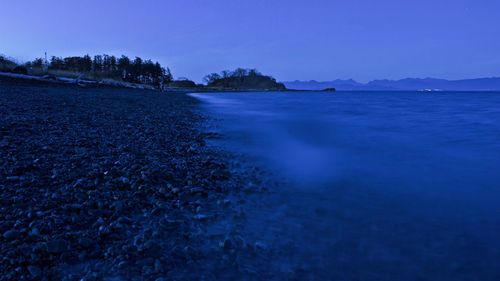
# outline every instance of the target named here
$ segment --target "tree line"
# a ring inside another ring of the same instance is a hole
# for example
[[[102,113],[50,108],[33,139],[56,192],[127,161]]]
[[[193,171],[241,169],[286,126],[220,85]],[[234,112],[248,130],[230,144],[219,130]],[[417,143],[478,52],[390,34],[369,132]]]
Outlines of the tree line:
[[[15,67],[17,66],[17,65],[13,60],[6,57],[2,55],[0,55],[0,71],[9,71]]]
[[[126,56],[117,57],[108,55],[98,55],[91,57],[90,55],[80,56],[61,57],[53,56],[47,62],[45,59],[39,58],[21,65],[17,64],[11,59],[0,55],[0,71],[12,72],[21,74],[40,75],[48,74],[57,76],[76,77],[81,77],[98,80],[107,78],[129,82],[153,85],[159,88],[169,87],[178,88],[203,88],[203,85],[198,85],[194,82],[187,79],[180,79],[175,82],[169,69],[162,67],[159,63],[137,57],[133,60]],[[277,82],[275,78],[263,74],[255,69],[238,68],[232,71],[226,70],[219,73],[213,73],[203,77],[207,87],[214,89],[229,90],[286,90],[284,84]]]
[[[52,56],[49,62],[45,62],[44,59],[38,58],[26,64],[27,68],[42,68],[47,65],[48,70],[65,71],[75,72],[83,74],[93,74],[100,77],[119,78],[126,82],[148,84],[159,86],[169,83],[174,79],[169,69],[162,67],[160,63],[149,60],[144,60],[138,56],[133,60],[128,57],[123,55],[118,58],[114,56],[106,55],[97,55],[93,57],[86,55],[84,56],[60,57]]]

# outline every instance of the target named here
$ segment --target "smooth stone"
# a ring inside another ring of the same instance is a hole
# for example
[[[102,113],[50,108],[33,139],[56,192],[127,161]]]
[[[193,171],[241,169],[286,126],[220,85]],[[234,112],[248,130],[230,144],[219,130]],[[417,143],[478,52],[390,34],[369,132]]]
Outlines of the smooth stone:
[[[197,214],[192,217],[196,220],[203,221],[208,220],[209,216],[204,214]]]
[[[19,231],[15,230],[9,230],[7,231],[3,234],[3,237],[8,240],[13,240],[19,237],[20,237],[21,233]]]
[[[55,253],[53,254],[62,253],[68,250],[69,244],[68,246],[68,242],[62,239],[60,239],[56,240],[50,241],[45,244],[46,248],[46,250],[50,253]]]
[[[36,266],[28,266],[27,268],[32,277],[38,277],[40,276],[42,272],[40,268]]]

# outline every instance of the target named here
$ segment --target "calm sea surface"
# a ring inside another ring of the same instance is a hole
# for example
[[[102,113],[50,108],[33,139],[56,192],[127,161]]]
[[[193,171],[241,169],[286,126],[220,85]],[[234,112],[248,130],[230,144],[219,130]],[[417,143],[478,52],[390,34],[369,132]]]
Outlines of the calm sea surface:
[[[372,92],[298,93],[244,93],[192,94],[203,102],[203,108],[216,120],[214,127],[223,137],[215,144],[243,156],[286,183],[273,197],[271,204],[249,210],[248,236],[277,247],[290,243],[289,253],[278,254],[269,260],[269,267],[283,276],[306,279],[341,280],[500,280],[500,93],[466,93]]]

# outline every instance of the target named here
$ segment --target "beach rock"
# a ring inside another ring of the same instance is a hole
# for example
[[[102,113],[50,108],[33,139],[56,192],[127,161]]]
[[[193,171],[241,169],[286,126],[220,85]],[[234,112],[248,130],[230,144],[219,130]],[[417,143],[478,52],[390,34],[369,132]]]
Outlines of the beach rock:
[[[68,211],[80,211],[82,208],[83,207],[82,204],[72,203],[73,204],[68,204],[63,207]]]
[[[155,241],[148,241],[144,243],[140,249],[140,252],[144,255],[148,257],[157,258],[162,256],[163,254],[162,245]]]
[[[117,267],[120,269],[124,269],[130,264],[126,261],[122,261],[118,263]]]
[[[78,243],[81,247],[85,249],[90,248],[94,242],[92,239],[86,237],[82,237],[78,239]]]
[[[21,234],[19,231],[13,229],[6,231],[3,235],[3,237],[8,240],[14,240],[20,238]]]
[[[233,248],[234,246],[232,241],[230,240],[232,239],[227,238],[223,241],[219,243],[220,247],[226,250],[229,250]]]
[[[265,243],[261,241],[258,241],[254,243],[254,248],[258,250],[264,250],[268,249],[268,245]]]
[[[39,232],[38,228],[35,227],[34,229],[33,227],[29,233],[29,236],[32,237],[39,237],[40,235],[40,230]]]
[[[85,178],[79,178],[81,179],[76,180],[74,184],[73,183],[73,188],[78,188],[83,187],[86,180]]]
[[[206,192],[206,190],[204,188],[200,187],[193,187],[190,189],[190,193],[193,194],[205,194]]]
[[[205,214],[197,214],[193,216],[194,219],[198,221],[206,221],[211,217]]]
[[[27,267],[28,270],[30,274],[33,278],[38,278],[42,274],[42,270],[37,266],[33,266],[31,265]]]
[[[64,252],[68,250],[69,245],[67,241],[62,239],[56,239],[58,240],[54,240],[47,242],[46,241],[45,248],[46,246],[46,251],[52,254],[59,254]]]

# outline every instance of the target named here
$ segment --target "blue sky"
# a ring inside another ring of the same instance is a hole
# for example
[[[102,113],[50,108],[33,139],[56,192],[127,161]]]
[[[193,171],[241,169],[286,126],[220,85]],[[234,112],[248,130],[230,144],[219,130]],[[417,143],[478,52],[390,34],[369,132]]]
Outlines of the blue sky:
[[[255,0],[251,1],[233,0],[141,0],[76,1],[58,0],[26,0],[22,1],[0,0],[0,53],[23,60],[41,57],[46,50],[50,55],[74,55],[103,53],[151,58],[169,66],[176,77],[189,77],[200,82],[205,74],[239,66],[256,68],[281,80],[310,79],[325,80],[353,78],[362,81],[385,78],[394,79],[409,77],[433,77],[453,79],[496,76],[500,76],[500,0],[422,0],[418,1],[392,0],[316,0],[312,1],[282,0]]]

